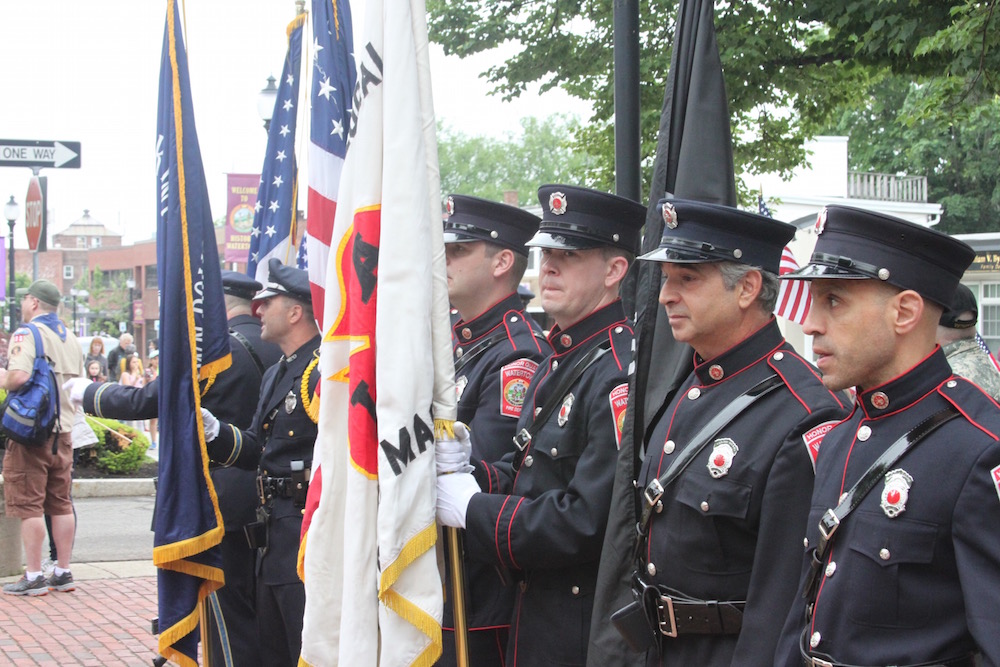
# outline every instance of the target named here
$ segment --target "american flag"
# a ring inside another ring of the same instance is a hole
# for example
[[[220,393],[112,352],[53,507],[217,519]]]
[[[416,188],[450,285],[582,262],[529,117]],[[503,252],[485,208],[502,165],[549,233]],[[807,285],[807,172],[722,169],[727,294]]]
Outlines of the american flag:
[[[306,259],[311,286],[314,312],[322,331],[325,300],[325,277],[334,223],[339,183],[351,130],[351,116],[352,98],[357,78],[353,53],[353,38],[350,8],[347,0],[312,0],[313,37],[312,54],[311,126],[309,150],[308,207]]]
[[[297,162],[294,154],[299,87],[298,76],[301,58],[303,26],[306,18],[304,14],[299,16],[288,25],[288,47],[268,134],[267,150],[258,191],[246,273],[265,285],[268,281],[268,261],[275,257],[285,264],[289,264],[290,246],[294,241],[294,227],[297,187]]]
[[[992,365],[999,374],[1000,372],[1000,364],[996,358],[991,352],[985,341],[977,331],[976,336],[976,340],[979,346],[988,357]]]
[[[807,282],[800,280],[783,280],[780,284],[779,293],[774,314],[802,325],[812,304]],[[779,266],[779,275],[784,275],[800,268],[789,246],[784,246]],[[758,195],[758,207],[760,215],[773,217],[762,195]]]

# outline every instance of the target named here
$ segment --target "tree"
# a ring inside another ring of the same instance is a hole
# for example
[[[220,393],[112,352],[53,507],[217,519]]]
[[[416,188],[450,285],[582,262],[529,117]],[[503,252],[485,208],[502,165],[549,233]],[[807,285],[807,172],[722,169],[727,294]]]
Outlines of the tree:
[[[934,93],[916,112],[927,115],[941,109],[961,118],[968,94],[988,96],[1000,93],[1000,12],[995,12],[999,0],[942,0],[935,2],[848,0],[759,0],[755,2],[720,2],[716,11],[716,27],[729,95],[737,173],[788,172],[805,160],[802,142],[832,121],[834,110],[861,102],[870,83],[887,71],[913,77],[937,77]],[[599,160],[594,183],[609,189],[613,181],[613,135],[612,0],[549,0],[541,3],[522,0],[429,0],[431,38],[442,45],[446,53],[464,56],[491,50],[510,40],[521,45],[517,53],[484,73],[504,100],[518,96],[529,83],[539,83],[542,91],[558,86],[595,105],[589,124],[577,135],[576,144]],[[641,135],[643,155],[653,156],[676,16],[676,0],[644,0],[640,3]],[[644,169],[647,182],[652,161]]]

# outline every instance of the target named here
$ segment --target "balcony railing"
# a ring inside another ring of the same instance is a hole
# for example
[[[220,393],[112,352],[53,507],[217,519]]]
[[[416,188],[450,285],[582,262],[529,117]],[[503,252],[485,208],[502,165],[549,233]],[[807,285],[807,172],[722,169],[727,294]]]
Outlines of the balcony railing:
[[[850,171],[848,175],[848,197],[852,198],[904,202],[927,203],[927,178],[923,176],[900,176],[888,174]]]

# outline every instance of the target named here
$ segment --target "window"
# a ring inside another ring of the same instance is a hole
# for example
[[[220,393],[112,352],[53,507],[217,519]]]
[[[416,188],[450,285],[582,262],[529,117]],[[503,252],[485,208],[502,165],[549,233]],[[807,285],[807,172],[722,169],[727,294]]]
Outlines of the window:
[[[77,239],[77,247],[80,248],[86,248],[87,246],[87,237],[83,236],[78,236]]]
[[[144,267],[145,281],[145,289],[158,289],[158,282],[157,265],[148,265]]]
[[[540,260],[540,249],[537,247],[530,247],[529,249],[527,266],[525,272],[525,276],[536,276],[539,274]]]
[[[63,270],[63,278],[69,280],[74,279],[74,267],[71,265],[64,265]]]
[[[91,237],[91,247],[92,247],[96,248],[101,246],[101,237],[97,236],[93,237]]]
[[[979,327],[980,333],[993,353],[1000,351],[1000,283],[982,283],[978,285],[969,285],[975,295],[979,287],[978,299],[979,303]]]

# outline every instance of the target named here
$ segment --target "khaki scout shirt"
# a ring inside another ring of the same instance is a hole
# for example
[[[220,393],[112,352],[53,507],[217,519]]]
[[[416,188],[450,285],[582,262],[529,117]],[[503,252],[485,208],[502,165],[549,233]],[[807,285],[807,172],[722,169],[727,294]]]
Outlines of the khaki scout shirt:
[[[59,432],[71,432],[74,420],[74,407],[70,401],[68,392],[61,391],[62,384],[69,379],[83,376],[84,372],[83,362],[84,356],[77,339],[73,333],[67,330],[65,343],[59,336],[47,326],[36,322],[35,324],[42,338],[45,354],[49,360],[56,378],[60,404]],[[8,371],[20,370],[30,375],[35,358],[35,343],[30,330],[22,325],[12,335],[9,346]]]

